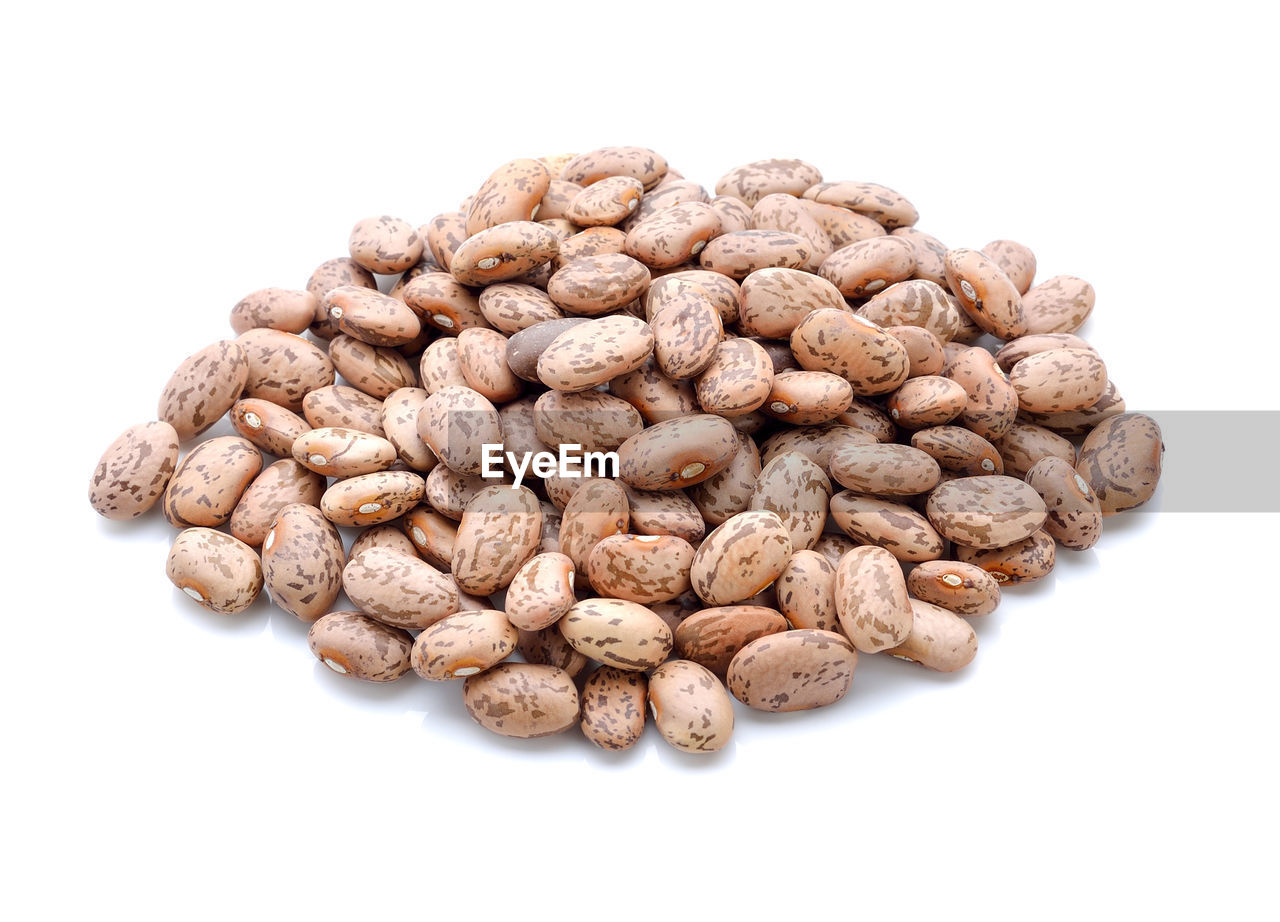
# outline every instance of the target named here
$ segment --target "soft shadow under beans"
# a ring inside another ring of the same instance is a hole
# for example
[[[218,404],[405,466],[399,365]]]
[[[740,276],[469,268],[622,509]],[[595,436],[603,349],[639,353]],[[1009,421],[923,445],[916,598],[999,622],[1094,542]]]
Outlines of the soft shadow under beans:
[[[184,613],[185,617],[206,631],[234,635],[250,636],[261,634],[267,626],[273,606],[261,595],[247,608],[235,614],[221,614],[210,610],[196,603],[183,592],[175,587],[172,593],[174,609]]]
[[[312,673],[315,684],[332,697],[347,701],[371,704],[380,707],[385,707],[389,704],[403,704],[407,708],[418,709],[416,699],[423,682],[413,675],[408,675],[397,681],[383,683],[363,681],[340,676],[318,660],[314,664]]]

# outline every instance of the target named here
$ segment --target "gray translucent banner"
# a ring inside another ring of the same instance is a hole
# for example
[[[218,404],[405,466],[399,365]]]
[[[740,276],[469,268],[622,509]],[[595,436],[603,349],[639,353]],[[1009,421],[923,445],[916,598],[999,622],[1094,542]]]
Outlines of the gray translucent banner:
[[[1165,449],[1160,483],[1151,501],[1133,512],[1280,512],[1280,411],[1157,411],[1145,413],[1155,419],[1161,428]]]

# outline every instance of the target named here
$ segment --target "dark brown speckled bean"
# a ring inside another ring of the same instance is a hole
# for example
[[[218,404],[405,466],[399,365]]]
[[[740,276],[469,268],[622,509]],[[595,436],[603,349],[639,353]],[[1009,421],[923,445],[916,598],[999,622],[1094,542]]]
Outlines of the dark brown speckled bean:
[[[88,493],[90,505],[101,515],[111,520],[129,520],[144,514],[160,499],[175,469],[179,454],[179,441],[175,429],[166,422],[153,421],[129,427],[109,445],[102,455],[91,478]]]
[[[400,352],[391,348],[374,346],[341,333],[329,342],[329,356],[337,372],[350,384],[365,393],[377,399],[384,399],[397,389],[416,386],[417,380],[413,366]]]
[[[971,320],[985,331],[1002,340],[1009,340],[1026,334],[1028,330],[1021,297],[1015,285],[994,260],[977,250],[963,249],[948,250],[944,263],[949,288]]]
[[[1016,422],[1018,410],[1018,396],[1007,376],[997,364],[991,353],[981,347],[972,347],[960,352],[944,371],[944,375],[962,386],[967,394],[966,406],[960,418],[964,425],[982,437],[991,440],[1001,438]]]
[[[804,710],[832,704],[843,698],[849,690],[859,654],[846,638],[833,632],[805,629],[798,629],[765,636],[750,643],[735,656],[728,669],[727,684],[733,696],[754,709],[778,712]]]
[[[861,653],[876,653],[896,646],[906,639],[911,629],[911,611],[906,582],[899,563],[892,553],[881,547],[868,546],[853,548],[842,557],[836,569],[834,593],[838,618],[843,632]]]
[[[818,268],[819,275],[830,282],[846,297],[857,298],[868,297],[895,283],[909,279],[915,270],[914,251],[910,244],[895,236],[871,237],[831,252]]]
[[[779,611],[766,607],[750,605],[733,605],[704,609],[684,619],[675,631],[676,650],[681,657],[699,664],[718,677],[724,677],[733,658],[743,647],[760,637],[788,630],[789,624]]]
[[[555,233],[545,226],[529,221],[512,221],[496,225],[469,236],[453,254],[449,268],[457,281],[467,286],[481,286],[494,282],[511,281],[554,259],[559,250],[559,240]]]
[[[925,452],[935,459],[944,471],[972,476],[1008,473],[1019,476],[1006,469],[1000,453],[993,443],[965,428],[958,426],[934,426],[916,431],[911,437],[911,445]]]
[[[412,225],[402,219],[387,214],[360,219],[350,231],[348,243],[350,255],[355,262],[370,272],[381,274],[394,274],[407,270],[419,262],[424,250],[424,242]]]
[[[725,469],[733,458],[739,447],[738,437],[732,425],[722,417],[709,414],[699,414],[656,424],[629,438],[618,450],[620,477],[629,486],[644,490],[668,490],[679,489],[705,480]]]
[[[607,666],[600,666],[589,675],[582,689],[580,727],[584,736],[595,745],[603,749],[617,751],[628,749],[638,741],[644,728],[646,715],[645,707],[648,693],[648,678],[644,673]]]
[[[821,535],[828,517],[829,503],[833,490],[830,480],[821,467],[805,455],[795,452],[786,452],[775,456],[758,472],[747,508],[751,511],[767,511],[777,515],[787,530],[794,550],[811,548]]]
[[[482,395],[469,387],[447,386],[428,396],[418,414],[417,427],[418,435],[445,466],[458,473],[475,476],[481,473],[483,465],[483,444],[498,444],[502,442],[500,418],[494,405]]]
[[[258,596],[263,584],[262,571],[256,552],[235,538],[209,528],[195,527],[186,529],[176,537],[166,561],[166,573],[171,582],[203,607],[220,614],[234,614],[248,608]]]
[[[907,445],[878,444],[843,444],[832,452],[829,467],[833,478],[846,488],[856,492],[887,496],[907,496],[927,492],[936,486],[940,478],[940,468],[936,460],[925,452]]]
[[[1024,293],[1023,308],[1026,319],[1026,330],[1027,334],[1072,333],[1080,328],[1093,310],[1096,298],[1093,286],[1085,280],[1069,275],[1061,275],[1048,279]]]
[[[348,256],[328,260],[315,269],[306,285],[306,290],[315,300],[315,315],[310,326],[310,332],[323,339],[332,339],[339,331],[323,307],[325,296],[334,288],[346,285],[353,285],[377,290],[377,281],[371,273]]]
[[[822,180],[821,172],[817,167],[798,159],[782,159],[777,158],[750,162],[733,168],[720,177],[715,186],[717,196],[731,196],[752,207],[764,196],[775,193],[783,193],[798,196]]]
[[[303,398],[301,407],[304,418],[314,428],[338,427],[358,430],[380,437],[385,437],[382,421],[383,402],[348,385],[329,385],[314,389]]]
[[[639,179],[645,190],[653,189],[668,173],[668,162],[658,153],[648,148],[633,146],[613,146],[600,148],[577,155],[564,164],[559,179],[587,186],[612,176],[626,176]]]
[[[1076,469],[1096,495],[1104,515],[1110,515],[1143,505],[1153,496],[1160,477],[1164,447],[1160,427],[1151,417],[1141,414],[1124,414],[1104,420],[1086,437],[1080,449]]]
[[[297,334],[305,332],[316,317],[318,304],[315,296],[309,291],[270,287],[257,290],[242,298],[230,311],[230,325],[237,335],[254,328],[270,328]]]
[[[554,625],[576,601],[574,593],[575,571],[573,561],[566,555],[556,552],[543,552],[532,557],[521,566],[507,587],[506,611],[511,623],[521,630],[534,631]]]
[[[804,197],[816,201],[840,206],[872,218],[888,230],[914,225],[918,218],[918,211],[904,196],[885,186],[868,182],[841,181],[837,182],[819,182],[802,193]]]
[[[835,599],[835,565],[818,551],[801,549],[794,552],[775,584],[778,609],[793,627],[839,632],[840,628]],[[837,561],[846,552],[842,550],[836,557]]]
[[[622,253],[607,253],[596,255],[579,257],[566,264],[552,275],[547,285],[547,293],[555,304],[566,313],[583,316],[594,316],[611,312],[643,296],[651,281],[649,269],[639,261]]]
[[[374,346],[398,346],[413,341],[421,332],[421,325],[417,315],[406,303],[374,290],[356,286],[341,286],[331,290],[324,298],[323,307],[329,317],[343,333]]]
[[[557,319],[564,315],[555,305],[545,291],[530,285],[514,282],[489,285],[479,294],[479,308],[486,321],[498,330],[509,336],[545,320]]]
[[[383,624],[359,612],[343,611],[325,615],[312,624],[308,632],[308,644],[317,659],[338,675],[354,679],[379,683],[397,680],[409,671],[412,636],[406,631]]]
[[[425,485],[422,476],[406,471],[382,471],[349,478],[336,482],[329,487],[322,498],[320,507],[326,518],[340,526],[364,526],[380,524],[395,519],[418,503],[423,497]]]
[[[721,220],[712,205],[699,201],[692,201],[676,204],[653,214],[631,227],[624,240],[624,252],[649,267],[663,269],[679,266],[698,256],[710,240],[722,232]]]
[[[812,245],[800,235],[780,231],[752,229],[726,232],[712,239],[700,252],[698,259],[701,268],[720,273],[734,279],[743,279],[753,271],[770,267],[802,268],[808,264],[813,254]]]
[[[570,327],[559,333],[537,359],[538,378],[547,386],[564,391],[584,391],[604,383],[611,378],[639,368],[652,352],[654,340],[652,329],[643,321],[630,316],[613,316]]]
[[[740,314],[742,330],[748,334],[779,339],[789,337],[800,321],[817,309],[848,310],[848,306],[837,288],[824,278],[798,269],[778,267],[757,270],[746,276],[741,283]]]
[[[459,596],[454,584],[444,575],[416,556],[410,556],[391,548],[374,546],[366,548],[349,560],[342,571],[342,586],[350,600],[365,614],[391,626],[409,629],[422,629],[459,610]]]
[[[773,366],[767,352],[757,343],[749,339],[737,338],[722,341],[717,345],[711,361],[696,380],[696,393],[698,402],[705,411],[727,418],[740,417],[755,411],[766,402],[773,385]]]
[[[909,372],[909,359],[905,348],[900,341],[873,323],[855,314],[833,309],[821,309],[808,314],[791,333],[790,344],[798,362],[806,370],[831,372],[849,380],[855,396],[887,394],[898,388],[907,379]]]
[[[1029,356],[1018,362],[1009,374],[1009,380],[1017,394],[1020,409],[1031,412],[1052,413],[1078,411],[1091,407],[1104,393],[1108,380],[1106,366],[1092,349],[1055,349]]]
[[[682,538],[674,536],[616,534],[603,537],[588,554],[588,574],[591,585],[600,595],[647,604],[673,600],[691,588],[689,573],[694,555],[694,548]]]
[[[1025,482],[1039,493],[1048,508],[1048,515],[1043,530],[1065,547],[1076,549],[1086,549],[1093,546],[1101,535],[1103,513],[1097,498],[1071,462],[1058,457],[1045,457],[1034,464],[1025,476]]]

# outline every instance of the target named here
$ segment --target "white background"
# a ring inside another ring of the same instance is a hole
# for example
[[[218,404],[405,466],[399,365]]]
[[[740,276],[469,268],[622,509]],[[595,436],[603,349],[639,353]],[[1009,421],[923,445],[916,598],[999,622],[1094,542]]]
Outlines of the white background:
[[[159,390],[180,358],[226,334],[230,305],[262,285],[301,287],[316,264],[343,253],[354,220],[386,211],[419,223],[453,207],[504,160],[611,144],[646,144],[707,187],[732,165],[773,155],[806,158],[831,177],[878,181],[906,193],[921,210],[920,226],[955,247],[1013,237],[1036,250],[1041,278],[1071,272],[1094,282],[1099,306],[1084,332],[1100,349],[1132,410],[1279,409],[1273,381],[1277,196],[1274,49],[1244,3],[1184,4],[488,4],[269,5],[27,4],[5,15],[3,194],[7,533],[0,876],[13,918],[149,918],[590,915],[911,918],[1274,918],[1277,804],[1274,560],[1277,515],[1137,514],[1110,521],[1096,549],[1063,557],[1044,583],[1015,591],[980,625],[980,655],[967,672],[945,678],[894,660],[863,659],[850,697],[829,710],[785,716],[740,712],[733,744],[715,758],[686,758],[651,735],[628,755],[598,753],[575,735],[525,744],[485,734],[464,715],[457,686],[361,686],[326,673],[305,648],[305,627],[261,602],[240,617],[209,616],[175,591],[162,574],[171,531],[156,514],[130,527],[99,520],[83,497],[99,453],[126,426],[152,417]],[[1222,460],[1223,477],[1259,476],[1265,468]]]

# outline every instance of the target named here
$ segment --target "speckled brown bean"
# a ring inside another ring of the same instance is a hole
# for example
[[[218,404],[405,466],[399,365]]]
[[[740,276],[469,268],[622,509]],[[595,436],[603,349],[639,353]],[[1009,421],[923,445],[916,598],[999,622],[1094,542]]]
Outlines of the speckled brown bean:
[[[546,347],[537,360],[537,375],[546,386],[565,391],[584,391],[606,382],[611,378],[639,368],[652,352],[654,341],[653,332],[645,322],[630,316],[615,316],[591,321],[562,330]]]
[[[1041,529],[1028,537],[1003,547],[981,549],[956,544],[954,550],[957,559],[985,570],[1000,584],[1016,584],[1036,581],[1048,575],[1052,570],[1055,562],[1056,546],[1053,538]]]
[[[775,338],[786,338],[803,319],[815,310],[828,309],[847,311],[848,307],[843,297],[833,284],[820,277],[798,269],[776,267],[757,270],[746,276],[741,283],[740,308],[740,320],[743,331],[753,335]]]
[[[402,219],[387,215],[363,218],[355,224],[349,235],[349,251],[353,260],[368,271],[381,274],[394,274],[408,269],[418,263],[423,254],[424,242],[412,225]]]
[[[409,543],[411,553],[416,553],[438,568],[448,570],[451,564],[457,527],[453,520],[435,511],[428,505],[419,505],[404,514],[398,523]]]
[[[1009,374],[1010,383],[1017,393],[1020,408],[1026,411],[1048,413],[1078,411],[1088,408],[1101,397],[1108,381],[1106,367],[1096,353],[1089,349],[1056,349],[1029,356],[1018,362]]]
[[[384,547],[411,557],[415,556],[416,550],[413,544],[394,523],[363,528],[352,543],[348,558],[353,558],[362,551],[371,547]]]
[[[967,394],[960,384],[950,379],[935,375],[926,375],[909,379],[887,399],[886,408],[895,423],[908,429],[919,429],[948,423],[962,413],[967,403]]]
[[[1028,332],[1021,297],[1016,287],[995,261],[980,251],[969,249],[948,250],[944,263],[948,285],[961,307],[978,326],[999,339],[1008,340],[1021,336]]]
[[[786,618],[792,627],[832,631],[840,631],[835,599],[835,567],[823,554],[815,550],[802,550],[793,553],[775,584],[778,609]]]
[[[1031,334],[1054,333],[1072,333],[1080,328],[1093,310],[1096,298],[1093,286],[1085,280],[1069,275],[1060,275],[1046,280],[1025,293],[1023,307],[1026,318],[1026,333]]]
[[[565,164],[559,178],[563,180],[587,186],[612,176],[626,176],[638,179],[646,190],[654,188],[668,173],[668,162],[659,154],[651,149],[635,146],[614,146],[600,148],[576,155]]]
[[[515,652],[519,634],[501,610],[485,609],[478,611],[463,611],[447,616],[424,629],[414,641],[411,654],[411,667],[422,678],[434,681],[445,681],[474,675],[494,666]]]
[[[848,409],[837,417],[836,422],[842,425],[860,429],[873,436],[876,441],[885,442],[895,441],[897,437],[897,428],[890,418],[878,405],[855,397]]]
[[[1065,547],[1076,549],[1086,549],[1093,546],[1101,535],[1103,514],[1097,498],[1084,479],[1078,474],[1070,461],[1055,457],[1045,457],[1034,464],[1025,476],[1025,482],[1039,493],[1048,508],[1048,515],[1043,530]]]
[[[683,491],[656,491],[638,490],[623,483],[623,488],[628,500],[631,520],[631,531],[638,534],[653,535],[672,535],[680,537],[692,544],[699,542],[704,538],[706,527],[698,508]]]
[[[823,309],[811,313],[796,326],[790,337],[791,348],[801,366],[807,370],[834,372],[849,381],[856,396],[887,394],[899,387],[909,375],[909,356],[901,342],[878,326],[857,315],[843,311]]]
[[[575,183],[552,177],[539,205],[535,216],[541,219],[546,220],[566,217],[568,206],[583,187]],[[553,177],[558,176],[558,169],[553,169],[551,173]]]
[[[644,728],[646,714],[645,709],[648,692],[648,678],[644,673],[607,666],[600,666],[587,677],[581,693],[580,727],[585,737],[596,746],[606,750],[617,751],[628,749],[638,741]]]
[[[752,208],[752,230],[773,230],[793,234],[805,240],[811,251],[804,268],[814,272],[834,249],[831,239],[817,219],[808,209],[806,201],[785,193],[772,193],[761,198]]]
[[[302,337],[276,330],[254,329],[241,334],[236,341],[243,349],[248,362],[248,372],[244,385],[244,396],[268,400],[294,412],[301,411],[304,397],[311,391],[333,384],[335,376],[334,366],[325,351]]]
[[[913,562],[939,559],[943,552],[943,540],[927,519],[908,506],[886,500],[860,495],[851,491],[845,491],[832,496],[831,513],[838,526],[860,544],[872,544],[886,548],[899,560]]]
[[[943,471],[974,476],[988,474],[1013,473],[1006,470],[1000,453],[994,444],[969,430],[958,426],[935,426],[920,430],[912,435],[911,445],[925,452],[935,459]]]
[[[936,238],[913,227],[899,227],[889,232],[894,236],[905,240],[912,245],[916,260],[915,278],[932,282],[944,288],[947,284],[945,275],[944,260],[948,247]]]
[[[355,285],[371,289],[377,289],[377,281],[371,273],[348,256],[328,260],[317,267],[307,282],[306,290],[315,300],[315,315],[310,326],[310,332],[322,339],[332,339],[339,331],[323,308],[324,297],[333,288],[345,285]]]
[[[773,366],[767,352],[757,343],[749,339],[736,338],[723,341],[717,345],[711,362],[697,379],[696,392],[699,404],[708,412],[724,417],[738,417],[752,412],[765,403],[773,384]]]
[[[167,422],[152,421],[129,427],[109,445],[102,455],[90,480],[88,496],[91,507],[105,518],[122,521],[136,518],[151,509],[162,495],[175,469],[179,454],[178,434]]]
[[[166,563],[166,574],[172,583],[200,605],[219,614],[235,614],[248,608],[260,593],[263,583],[262,570],[256,553],[248,546],[235,538],[209,528],[195,527],[186,529],[177,536],[170,550]]]
[[[202,349],[185,359],[172,374],[160,395],[157,412],[159,420],[170,424],[183,442],[206,431],[226,413],[240,396],[249,374],[249,366],[245,353],[237,342],[223,339]]]
[[[765,159],[735,167],[720,177],[715,186],[715,194],[731,196],[752,207],[764,196],[775,193],[785,193],[796,196],[801,195],[805,190],[822,181],[821,173],[817,167],[798,159]]]
[[[639,206],[644,190],[643,183],[631,176],[611,176],[603,179],[586,187],[575,196],[566,211],[565,218],[582,227],[609,226],[618,224],[633,214]]]
[[[827,474],[812,460],[800,453],[788,452],[773,457],[759,473],[747,508],[751,511],[767,511],[777,515],[787,530],[794,550],[811,548],[820,536],[826,523],[832,486]]]
[[[696,552],[691,569],[691,579],[694,590],[707,603],[714,606],[730,605],[748,599],[772,583],[781,572],[793,550],[790,534],[777,514],[766,511],[747,511],[734,516],[708,534]]]
[[[575,603],[557,625],[571,647],[591,660],[620,668],[640,671],[650,669],[665,661],[674,646],[672,632],[663,620],[643,605],[622,599],[592,598]]]
[[[843,632],[859,652],[874,653],[894,647],[905,640],[911,628],[911,613],[906,582],[898,561],[890,552],[880,547],[855,547],[842,557],[836,569],[834,592],[837,614]]]
[[[446,467],[458,473],[475,476],[480,474],[483,467],[483,444],[500,444],[502,440],[500,418],[494,405],[482,395],[469,387],[448,386],[428,396],[418,414],[417,425],[418,435]]]
[[[908,496],[926,492],[937,486],[940,476],[940,466],[929,454],[910,446],[895,444],[845,444],[834,450],[831,455],[830,468],[832,477],[848,490],[885,496]]]
[[[467,386],[466,379],[462,371],[458,348],[458,340],[456,336],[444,336],[430,343],[423,352],[419,364],[420,378],[423,389],[430,395],[446,387],[455,386]]]
[[[1047,515],[1045,504],[1036,491],[1023,482],[1001,474],[962,478],[942,484],[930,494],[926,508],[927,517],[940,534],[958,544],[976,548],[1002,548],[1028,537],[1040,529]]]
[[[935,282],[921,279],[910,279],[890,286],[879,292],[857,310],[860,315],[883,327],[909,326],[922,328],[933,334],[942,343],[949,342],[959,330],[960,313],[943,288]]]
[[[738,282],[722,274],[702,269],[690,269],[663,275],[652,282],[645,299],[646,317],[653,316],[663,297],[689,290],[694,290],[710,298],[720,312],[723,323],[727,325],[737,321],[739,314],[740,286]]]
[[[525,660],[532,664],[549,665],[562,669],[572,677],[578,677],[591,661],[570,645],[557,625],[553,625],[537,631],[519,630],[518,651]]]
[[[570,234],[561,240],[559,254],[545,269],[551,270],[546,279],[536,283],[545,288],[549,285],[551,276],[572,262],[580,258],[624,254],[626,235],[622,230],[612,227],[589,227],[580,231],[577,225],[569,225]]]
[[[966,408],[961,415],[961,423],[987,440],[994,440],[1004,435],[1016,423],[1018,408],[1018,396],[1008,378],[995,362],[994,356],[983,348],[971,347],[958,355],[945,369],[944,374],[961,385],[967,394]]]
[[[650,323],[654,336],[654,358],[658,368],[669,378],[678,380],[694,378],[710,365],[723,334],[722,324],[719,312],[709,298],[700,293],[689,291],[666,299],[653,316]]]
[[[940,672],[953,672],[972,662],[977,650],[977,637],[973,629],[963,618],[945,608],[912,598],[911,603],[913,619],[910,633],[904,642],[889,652],[893,656],[911,661]]]
[[[466,592],[477,595],[490,595],[507,586],[521,566],[538,551],[541,532],[541,507],[537,498],[528,488],[499,485],[481,489],[465,507],[454,543],[452,572],[459,586]]]
[[[832,568],[832,580],[834,580],[834,569],[838,564],[843,555],[859,544],[844,535],[827,532],[817,542],[813,550],[821,555]],[[838,630],[838,627],[830,629]]]
[[[766,636],[751,642],[734,657],[727,672],[727,685],[733,696],[754,709],[778,712],[803,710],[834,704],[848,693],[859,654],[846,638],[834,632],[800,629]]]
[[[598,391],[574,392],[547,391],[539,397],[534,405],[531,419],[539,446],[534,450],[545,450],[546,446],[578,445],[583,452],[611,451],[617,449],[625,440],[643,429],[643,421],[638,411],[625,401]],[[507,452],[520,450],[513,442],[511,427],[504,422],[503,430]]]
[[[458,474],[442,464],[436,466],[427,476],[425,484],[425,496],[428,502],[435,510],[452,519],[460,521],[463,512],[467,503],[481,490],[494,485],[493,480],[477,476]]]
[[[658,667],[649,678],[648,700],[658,731],[667,742],[677,749],[686,752],[714,752],[723,748],[731,737],[734,721],[732,699],[719,679],[710,671],[697,663],[686,660],[671,660]]]
[[[505,359],[508,366],[515,375],[523,380],[531,382],[539,382],[538,371],[538,363],[542,354],[560,334],[571,328],[588,322],[588,318],[574,317],[565,317],[538,322],[512,335],[508,340],[506,348]]]
[[[639,368],[611,379],[608,383],[609,393],[626,401],[638,411],[647,423],[655,423],[696,413],[699,409],[693,381],[674,381],[659,371],[651,357]]]
[[[364,526],[380,524],[395,519],[418,503],[423,498],[425,483],[421,476],[407,471],[384,471],[348,478],[334,483],[326,491],[319,506],[327,519],[340,526]]]
[[[872,218],[888,230],[914,225],[918,218],[918,211],[904,196],[889,188],[875,183],[865,182],[842,181],[838,182],[819,182],[802,193],[805,198],[824,203],[837,205]]]
[[[479,307],[485,319],[496,329],[509,336],[545,320],[557,319],[564,316],[544,291],[533,286],[515,282],[488,285],[479,295]]]
[[[358,430],[339,427],[327,427],[310,430],[294,440],[292,451],[294,460],[308,469],[324,476],[347,477],[388,469],[395,463],[397,456],[395,446],[387,439]]]
[[[506,364],[505,353],[508,340],[504,335],[494,330],[478,328],[470,328],[461,331],[457,336],[459,361],[464,378],[470,388],[494,403],[503,403],[516,399],[524,389],[520,378],[514,375]]]
[[[828,236],[833,250],[841,248],[857,242],[886,234],[885,228],[871,218],[838,206],[801,198],[800,202]]]
[[[461,329],[489,326],[480,308],[477,294],[446,272],[427,272],[412,280],[402,291],[403,302],[420,318],[421,322],[442,331],[455,334]]]
[[[846,297],[868,297],[890,285],[910,278],[914,268],[914,252],[909,244],[895,237],[885,236],[860,241],[832,252],[818,268],[819,275],[831,283]]]
[[[406,631],[383,624],[359,612],[343,611],[324,615],[312,624],[308,632],[308,644],[317,659],[335,673],[349,678],[380,683],[394,681],[409,672],[412,636]]]
[[[342,585],[349,598],[361,611],[386,624],[407,629],[422,629],[459,610],[460,602],[456,586],[444,575],[416,556],[410,556],[391,548],[374,546],[366,548],[347,562],[342,572]]]
[[[1060,459],[1073,466],[1076,459],[1075,448],[1070,441],[1044,427],[1026,423],[1017,423],[1007,434],[993,443],[1003,460],[1005,474],[1024,479],[1032,467],[1042,459],[1051,457]]]
[[[415,471],[428,472],[438,464],[438,458],[418,434],[417,425],[418,416],[429,395],[425,389],[406,387],[397,390],[388,395],[383,402],[381,421],[386,437],[395,447],[399,459]]]
[[[689,573],[694,554],[694,548],[682,538],[674,536],[616,534],[604,537],[592,548],[588,556],[588,574],[591,585],[600,595],[647,604],[670,601],[690,589]]]
[[[1097,402],[1084,410],[1055,413],[1023,413],[1026,421],[1046,428],[1061,436],[1070,438],[1086,436],[1104,421],[1125,413],[1126,407],[1124,398],[1120,395],[1112,381],[1108,381],[1102,396]]]
[[[809,262],[813,253],[811,244],[804,238],[796,234],[770,230],[743,230],[723,233],[710,241],[699,254],[699,264],[703,269],[718,272],[734,279],[743,279],[753,271],[770,267],[804,268]]]
[[[305,622],[312,622],[329,611],[343,587],[343,571],[346,561],[342,540],[336,528],[312,505],[291,502],[278,510],[262,541],[262,560],[265,586],[273,602],[284,611]]]
[[[469,235],[466,229],[466,215],[459,211],[440,213],[419,231],[424,238],[427,249],[444,272],[449,270],[453,255]]]
[[[236,432],[264,451],[282,457],[291,457],[292,443],[297,437],[312,429],[305,419],[273,402],[257,398],[244,398],[234,404],[229,413],[231,423]]]
[[[1081,349],[1095,351],[1087,341],[1076,335],[1068,333],[1040,333],[1023,336],[1004,344],[995,354],[997,364],[1008,373],[1022,359],[1036,354],[1056,349]]]
[[[496,225],[469,236],[454,253],[448,268],[457,281],[467,286],[482,286],[490,283],[513,280],[552,260],[559,252],[559,239],[551,229],[530,221],[512,221]]]
[[[643,490],[668,490],[679,489],[705,480],[728,467],[739,447],[736,431],[726,419],[710,414],[699,414],[656,424],[629,438],[618,450],[620,478],[628,485]]]
[[[700,254],[708,241],[721,233],[722,228],[721,219],[712,206],[702,202],[693,201],[680,203],[661,210],[635,224],[627,233],[623,245],[625,254],[652,268],[665,269],[680,266]]]
[[[398,346],[413,341],[422,330],[418,315],[403,302],[373,290],[355,286],[341,286],[330,291],[325,297],[323,305],[330,318],[343,333],[374,346]]]
[[[782,614],[771,608],[749,605],[732,605],[720,607],[704,609],[684,619],[675,631],[676,650],[681,657],[699,664],[717,676],[723,678],[734,656],[747,644],[760,637],[785,631],[789,626]]]
[[[510,161],[497,168],[485,181],[471,199],[465,222],[465,234],[469,236],[503,223],[515,221],[531,221],[536,217],[550,217],[554,215],[543,215],[539,206],[550,186],[551,176],[546,165],[536,160],[522,158]]]
[[[633,215],[623,225],[623,229],[629,231],[642,221],[661,211],[687,203],[710,204],[711,194],[698,183],[673,177],[670,173],[643,198]]]
[[[870,434],[852,427],[829,423],[828,425],[787,429],[777,432],[765,439],[761,446],[761,459],[766,465],[780,454],[792,451],[798,452],[809,458],[825,472],[829,471],[830,457],[833,450],[846,442],[873,444],[877,441]]]
[[[341,333],[329,343],[329,355],[338,373],[353,386],[365,393],[378,399],[384,399],[397,389],[414,386],[417,380],[412,364],[395,349],[371,345],[353,337]]]
[[[463,690],[464,705],[473,719],[485,729],[504,736],[523,739],[543,737],[565,731],[578,722],[579,706],[577,690],[570,673],[553,666],[518,663],[501,663],[495,667],[465,679]]]
[[[1141,414],[1124,414],[1104,420],[1085,439],[1080,449],[1076,469],[1096,495],[1104,515],[1110,515],[1140,506],[1148,501],[1154,493],[1160,477],[1164,447],[1160,427],[1151,417]]]
[[[556,552],[544,552],[530,558],[517,572],[507,588],[506,611],[511,623],[521,630],[535,631],[551,626],[563,616],[576,601],[574,593],[575,571],[573,561],[566,555]]]
[[[302,403],[302,415],[313,428],[339,427],[358,430],[380,437],[385,436],[381,421],[383,405],[381,401],[347,385],[330,385],[313,390],[304,397]]]
[[[1001,597],[998,582],[984,570],[967,563],[940,560],[920,563],[907,575],[907,590],[913,597],[962,615],[977,616],[988,614],[997,608]]]
[[[769,396],[759,409],[770,416],[798,426],[807,426],[831,421],[849,408],[853,399],[852,387],[843,377],[829,372],[813,371],[791,371],[775,374]]]
[[[558,307],[567,313],[585,316],[593,316],[611,312],[642,296],[650,284],[650,272],[644,264],[622,253],[609,253],[593,256],[582,256],[566,264],[552,275],[547,285],[547,293]]]
[[[237,335],[254,328],[270,328],[297,334],[305,332],[317,314],[317,299],[308,291],[270,287],[254,291],[240,300],[230,311],[230,326]]]
[[[266,467],[244,492],[229,521],[230,532],[237,538],[251,547],[259,547],[268,533],[279,511],[289,504],[300,503],[317,508],[326,487],[325,478],[310,471],[293,459],[282,459]]]
[[[589,557],[595,545],[608,536],[626,533],[629,517],[626,495],[620,484],[611,480],[592,479],[582,484],[569,500],[564,509],[559,536],[559,551],[571,559],[577,573],[584,580],[589,579]]]
[[[262,468],[262,458],[256,447],[244,439],[232,436],[212,438],[198,445],[178,463],[165,489],[162,507],[166,519],[171,525],[181,528],[195,526],[218,527],[229,520],[241,496]]]
[[[1037,265],[1036,257],[1028,247],[1015,241],[1002,239],[990,242],[981,249],[982,253],[994,261],[1010,280],[1020,295],[1025,295],[1033,283]]]
[[[762,468],[759,450],[754,441],[747,433],[736,431],[738,448],[728,466],[714,475],[689,488],[688,495],[704,522],[712,526],[721,524],[732,516],[747,510]]]

